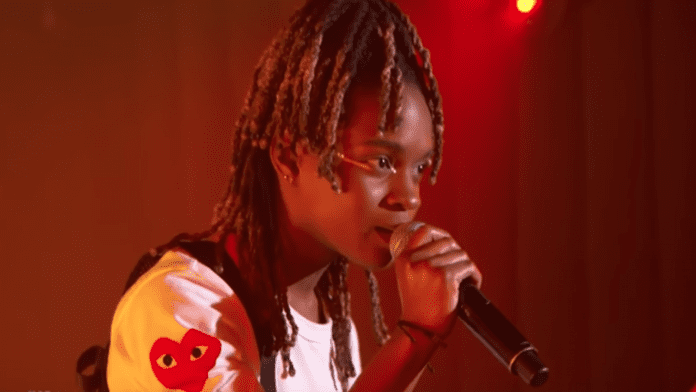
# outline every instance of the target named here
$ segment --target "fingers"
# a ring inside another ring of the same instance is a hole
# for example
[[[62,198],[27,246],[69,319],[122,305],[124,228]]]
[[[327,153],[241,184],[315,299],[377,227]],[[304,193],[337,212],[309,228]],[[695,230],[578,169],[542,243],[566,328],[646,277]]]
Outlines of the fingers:
[[[429,258],[429,263],[432,267],[439,268],[445,267],[451,264],[462,262],[468,262],[473,264],[469,259],[468,254],[461,250],[455,250],[448,253],[436,255]]]
[[[407,243],[406,249],[414,249],[425,244],[429,242],[452,236],[449,233],[442,229],[432,226],[425,224],[411,234]]]
[[[457,288],[461,282],[465,280],[473,280],[474,285],[480,290],[482,283],[482,274],[473,262],[469,261],[463,262],[464,264],[455,274],[455,278],[457,282]]]
[[[482,282],[482,274],[474,263],[469,259],[468,254],[457,247],[447,253],[443,253],[430,257],[423,257],[419,259],[412,257],[411,261],[415,263],[419,261],[427,260],[429,265],[434,268],[442,269],[447,276],[448,274],[448,280],[453,280],[458,288],[460,282],[466,279],[471,279],[476,287],[480,289]],[[445,239],[439,240],[439,244],[432,243],[432,247],[443,248],[453,246]]]
[[[468,279],[472,280],[475,285],[480,289],[482,282],[482,275],[476,266],[447,231],[436,227],[425,224],[411,234],[406,247],[407,251],[403,254],[410,262],[414,263],[427,260],[429,265],[434,268],[441,269],[448,276],[447,280],[456,283],[457,288],[463,280]]]
[[[457,243],[450,237],[444,237],[437,240],[425,244],[416,249],[411,253],[409,258],[413,261],[417,261],[429,258],[434,255],[449,253],[450,251],[459,250],[461,249]]]
[[[472,280],[472,283],[478,288],[480,288],[482,283],[482,275],[475,264],[469,259],[466,253],[460,251],[444,255],[440,255],[430,260],[429,264],[433,267],[442,269],[447,277],[447,281],[453,282],[457,289],[463,280]]]

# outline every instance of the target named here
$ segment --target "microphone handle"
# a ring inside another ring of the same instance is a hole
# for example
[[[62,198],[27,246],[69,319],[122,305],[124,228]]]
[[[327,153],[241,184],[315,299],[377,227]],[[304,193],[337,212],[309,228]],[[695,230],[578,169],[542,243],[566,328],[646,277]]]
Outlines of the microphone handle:
[[[518,375],[528,384],[534,386],[540,386],[547,380],[549,370],[540,360],[537,355],[537,349],[522,336],[519,332],[502,314],[470,281],[466,280],[460,284],[459,292],[458,315],[465,325],[504,366],[514,375]]]

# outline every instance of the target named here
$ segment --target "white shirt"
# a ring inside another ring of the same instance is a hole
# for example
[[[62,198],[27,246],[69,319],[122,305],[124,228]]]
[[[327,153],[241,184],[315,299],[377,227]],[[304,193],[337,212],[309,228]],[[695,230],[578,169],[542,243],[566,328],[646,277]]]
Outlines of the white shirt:
[[[208,267],[182,252],[171,251],[164,254],[157,264],[140,277],[119,302],[112,322],[111,337],[107,370],[107,382],[111,392],[152,391],[180,391],[191,392],[214,391],[243,391],[251,376],[260,381],[259,357],[253,329],[241,302],[224,280]],[[278,392],[293,391],[335,391],[329,366],[332,322],[317,325],[290,308],[299,330],[296,345],[290,350],[290,358],[296,370],[296,376],[282,379],[282,361],[280,355],[276,356],[276,388]],[[358,376],[361,372],[358,339],[355,327],[351,319],[350,340],[352,359]],[[340,382],[336,379],[335,385],[340,392]]]
[[[337,390],[341,391],[341,384],[336,376],[336,390],[334,386],[329,368],[330,356],[330,351],[332,344],[332,320],[325,324],[317,324],[307,319],[290,307],[291,312],[298,327],[298,332],[296,344],[290,351],[290,358],[296,370],[295,378],[288,376],[284,381],[280,377],[283,371],[281,355],[277,355],[275,368],[276,380],[276,388],[278,392],[303,391],[323,391],[332,392]],[[361,371],[358,340],[355,326],[351,319],[351,331],[350,338],[351,356],[356,372],[356,377]],[[353,383],[356,378],[349,378],[349,388]]]

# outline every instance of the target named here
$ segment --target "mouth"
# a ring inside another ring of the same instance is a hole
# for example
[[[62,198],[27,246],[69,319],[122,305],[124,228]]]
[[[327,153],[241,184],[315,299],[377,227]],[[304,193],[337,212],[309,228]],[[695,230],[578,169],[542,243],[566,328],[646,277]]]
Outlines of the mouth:
[[[375,230],[378,235],[383,241],[384,243],[389,244],[393,230],[381,227],[376,227]]]

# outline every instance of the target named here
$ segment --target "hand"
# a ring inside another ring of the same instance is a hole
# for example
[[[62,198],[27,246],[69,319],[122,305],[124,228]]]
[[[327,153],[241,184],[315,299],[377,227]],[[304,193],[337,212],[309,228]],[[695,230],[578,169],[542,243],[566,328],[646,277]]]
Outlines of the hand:
[[[456,320],[456,307],[458,303],[459,284],[466,279],[471,279],[480,289],[482,280],[480,271],[447,231],[424,224],[410,235],[403,252],[397,256],[394,262],[402,309],[402,319],[414,323],[434,332],[444,338],[450,334]]]

